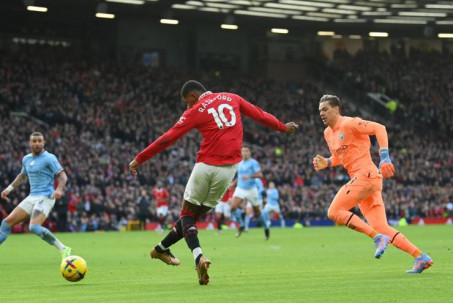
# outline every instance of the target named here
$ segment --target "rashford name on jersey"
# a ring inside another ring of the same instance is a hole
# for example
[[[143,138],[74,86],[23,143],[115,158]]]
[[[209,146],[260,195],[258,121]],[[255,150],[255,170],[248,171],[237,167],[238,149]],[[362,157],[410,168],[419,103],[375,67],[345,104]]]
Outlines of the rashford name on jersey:
[[[141,164],[174,143],[186,133],[195,128],[201,132],[203,139],[201,143],[196,162],[201,162],[211,165],[219,165],[236,164],[241,161],[241,151],[243,139],[243,130],[241,113],[268,127],[282,132],[286,131],[286,125],[281,122],[274,116],[253,105],[241,97],[235,94],[223,92],[219,93],[205,92],[192,107],[186,110],[173,127],[151,144],[137,156],[135,160]]]

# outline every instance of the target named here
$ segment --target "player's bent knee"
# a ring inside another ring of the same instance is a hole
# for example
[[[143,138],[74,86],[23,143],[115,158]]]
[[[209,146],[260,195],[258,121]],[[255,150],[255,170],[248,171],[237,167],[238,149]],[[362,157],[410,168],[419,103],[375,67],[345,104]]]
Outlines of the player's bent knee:
[[[42,228],[42,226],[38,224],[30,224],[29,228],[30,232],[31,232],[39,236],[41,236]]]
[[[346,225],[347,222],[351,214],[350,212],[342,210],[342,209],[329,208],[328,211],[327,216],[328,214],[328,218],[337,223]]]
[[[337,210],[333,209],[334,208],[329,207],[327,215],[329,219],[331,219],[333,221],[337,222],[336,217],[337,219],[337,212],[338,214]]]
[[[198,234],[198,230],[195,224],[188,224],[184,226],[183,231],[183,236],[186,237],[190,235],[196,235]]]

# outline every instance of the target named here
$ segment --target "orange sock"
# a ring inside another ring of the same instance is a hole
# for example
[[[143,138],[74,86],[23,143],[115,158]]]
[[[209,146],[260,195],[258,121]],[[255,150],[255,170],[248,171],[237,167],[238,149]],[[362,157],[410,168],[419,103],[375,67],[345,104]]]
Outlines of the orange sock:
[[[410,254],[415,258],[421,255],[423,253],[414,245],[402,234],[398,232],[393,238],[392,243],[394,246]]]
[[[351,214],[346,224],[347,227],[370,236],[372,238],[377,235],[377,233],[372,227],[367,224],[357,216],[352,213],[349,214]]]

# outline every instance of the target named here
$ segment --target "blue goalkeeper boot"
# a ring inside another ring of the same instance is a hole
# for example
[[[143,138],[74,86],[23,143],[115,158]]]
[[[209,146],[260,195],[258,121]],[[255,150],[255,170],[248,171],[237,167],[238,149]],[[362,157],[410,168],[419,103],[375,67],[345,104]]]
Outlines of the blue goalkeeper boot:
[[[415,258],[415,262],[413,268],[410,270],[406,271],[406,273],[420,273],[424,270],[429,268],[433,263],[433,262],[432,258],[428,255],[424,253],[419,256],[420,257]]]
[[[377,234],[373,239],[376,247],[375,258],[379,259],[384,253],[390,241],[390,237],[386,235],[381,234]]]

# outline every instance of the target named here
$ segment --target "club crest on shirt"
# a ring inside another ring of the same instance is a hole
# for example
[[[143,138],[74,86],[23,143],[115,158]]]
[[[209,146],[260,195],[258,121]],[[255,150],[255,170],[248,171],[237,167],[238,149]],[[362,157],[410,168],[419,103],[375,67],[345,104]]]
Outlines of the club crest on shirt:
[[[339,137],[341,139],[339,140],[344,140],[345,138],[345,137],[344,133],[340,133]]]
[[[32,166],[36,165],[35,164],[35,160],[32,160],[29,165]]]

